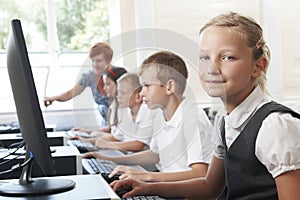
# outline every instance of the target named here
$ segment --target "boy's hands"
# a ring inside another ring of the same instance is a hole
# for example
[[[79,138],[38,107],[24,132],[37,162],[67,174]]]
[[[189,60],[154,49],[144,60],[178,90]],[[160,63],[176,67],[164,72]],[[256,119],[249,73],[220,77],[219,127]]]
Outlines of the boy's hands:
[[[102,160],[107,160],[108,158],[108,157],[96,151],[92,152],[88,152],[82,155],[82,158],[94,158]]]
[[[112,177],[117,174],[122,174],[119,177],[120,180],[129,179],[127,178],[132,178],[143,181],[151,181],[151,173],[147,172],[142,172],[129,166],[119,165],[109,174],[109,177]]]
[[[73,137],[69,137],[66,139],[71,140],[82,140],[84,139],[80,136],[71,136]]]
[[[141,172],[129,166],[119,165],[110,173],[109,177],[112,177],[117,174],[130,173],[137,172]]]
[[[78,131],[83,132],[90,134],[91,134],[92,130],[78,127],[75,127],[70,130],[74,131]]]
[[[126,180],[121,180],[113,181],[110,185],[115,191],[119,189],[123,189],[130,190],[130,191],[126,193],[121,197],[124,198],[132,196],[149,195],[150,193],[149,184],[147,184],[147,183],[132,179],[124,179]]]
[[[99,137],[99,139],[98,137],[95,143],[95,146],[100,149],[115,149],[113,144],[109,141],[105,140],[107,139],[103,137]]]

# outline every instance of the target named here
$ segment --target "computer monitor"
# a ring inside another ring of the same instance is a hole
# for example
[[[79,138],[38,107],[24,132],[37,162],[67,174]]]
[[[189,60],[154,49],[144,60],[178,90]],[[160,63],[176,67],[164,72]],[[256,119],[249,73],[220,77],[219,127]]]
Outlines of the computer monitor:
[[[55,165],[51,155],[50,149],[47,138],[46,130],[37,94],[32,72],[29,60],[25,41],[20,20],[16,19],[11,21],[11,28],[9,35],[7,49],[7,67],[12,90],[16,107],[17,115],[23,139],[25,143],[26,153],[26,160],[29,164],[23,167],[21,176],[18,183],[4,184],[0,185],[0,195],[29,195],[58,193],[59,192],[66,191],[75,187],[74,181],[67,179],[50,179],[46,177],[31,179],[31,171],[32,161],[36,161],[44,172],[46,176],[50,176],[55,175]]]

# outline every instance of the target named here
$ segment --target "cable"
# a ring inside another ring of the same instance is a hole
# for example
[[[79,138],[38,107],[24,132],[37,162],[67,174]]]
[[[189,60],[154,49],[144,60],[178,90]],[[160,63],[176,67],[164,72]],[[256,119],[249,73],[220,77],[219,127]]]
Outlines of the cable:
[[[24,144],[24,141],[19,142],[15,143],[14,143],[9,146],[9,148],[12,146],[16,146],[16,149],[15,150],[11,152],[7,155],[1,158],[0,159],[0,160],[4,160],[3,159],[8,157],[12,155],[16,155],[15,154],[20,148],[24,146],[25,142]],[[25,155],[25,153],[21,153],[23,154],[20,154],[13,159],[7,160],[0,163],[0,166],[4,164],[10,162],[8,161],[14,160],[19,157],[23,155]]]
[[[34,159],[32,158],[30,158],[23,163],[22,164],[18,163],[12,166],[11,169],[3,171],[0,172],[0,175],[12,172],[18,169],[22,168],[28,164]]]
[[[20,141],[20,142],[13,143],[8,146],[8,149],[12,148],[16,148],[14,147],[18,148],[22,147],[25,143],[24,141]]]
[[[11,161],[18,159],[20,157],[25,155],[27,153],[24,153],[16,155],[13,159],[6,160],[0,163],[0,166],[4,164],[9,163]],[[10,155],[12,155],[11,153]]]

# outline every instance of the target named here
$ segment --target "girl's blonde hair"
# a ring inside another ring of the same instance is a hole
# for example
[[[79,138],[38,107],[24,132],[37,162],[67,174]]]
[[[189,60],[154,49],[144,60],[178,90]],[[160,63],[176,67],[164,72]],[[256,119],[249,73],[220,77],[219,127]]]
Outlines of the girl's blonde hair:
[[[270,51],[263,37],[263,31],[260,25],[252,18],[243,16],[237,13],[231,12],[230,13],[224,14],[219,15],[211,20],[203,26],[200,30],[200,34],[207,28],[211,26],[220,27],[227,27],[234,31],[241,33],[245,37],[246,43],[248,47],[252,48],[253,60],[255,61],[264,56],[267,61],[265,70],[261,74],[255,81],[253,85],[259,85],[262,90],[266,93],[268,93],[266,87],[266,75],[267,69],[269,65],[270,59]]]

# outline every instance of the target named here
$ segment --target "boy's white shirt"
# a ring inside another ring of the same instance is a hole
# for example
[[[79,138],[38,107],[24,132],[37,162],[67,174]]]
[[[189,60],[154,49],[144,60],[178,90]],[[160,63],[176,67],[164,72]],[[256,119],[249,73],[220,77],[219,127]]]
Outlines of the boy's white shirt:
[[[213,130],[212,125],[205,113],[196,103],[190,103],[188,100],[184,99],[176,110],[171,119],[167,122],[163,119],[163,125],[161,129],[154,134],[150,146],[150,148],[153,152],[158,154],[160,160],[157,166],[161,172],[177,172],[190,170],[190,165],[196,163],[202,162],[203,163],[210,163],[213,149],[213,146],[211,142],[211,135]]]
[[[119,121],[118,127],[114,136],[118,139],[122,141],[132,141],[137,140],[142,142],[145,144],[149,145],[154,131],[154,121],[156,117],[158,117],[162,120],[162,111],[159,109],[151,110],[143,103],[142,103],[138,111],[135,122],[133,122],[131,112],[129,108],[124,108],[121,114]]]
[[[263,163],[274,178],[283,173],[291,170],[300,169],[300,161],[299,157],[300,149],[300,120],[291,116],[290,114],[284,114],[276,112],[269,115],[263,122],[257,137],[255,149],[255,154],[259,161]],[[262,91],[260,87],[256,87],[252,93],[236,108],[227,116],[225,110],[219,112],[216,117],[215,130],[216,133],[213,138],[216,143],[216,147],[214,151],[214,155],[219,158],[224,159],[224,148],[221,137],[220,129],[222,116],[225,116],[225,133],[226,143],[229,148],[258,109],[263,105],[271,101]]]

